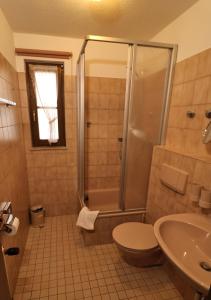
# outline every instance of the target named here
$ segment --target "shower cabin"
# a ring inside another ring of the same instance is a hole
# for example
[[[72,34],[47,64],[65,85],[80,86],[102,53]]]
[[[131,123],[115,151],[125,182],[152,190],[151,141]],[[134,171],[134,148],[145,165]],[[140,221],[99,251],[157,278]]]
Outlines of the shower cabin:
[[[100,216],[110,215],[114,216],[122,214],[126,215],[144,212],[146,208],[147,194],[150,174],[153,146],[163,144],[165,140],[173,71],[176,58],[177,46],[168,44],[147,42],[140,42],[96,36],[89,36],[84,40],[77,64],[77,133],[78,143],[77,147],[78,161],[78,195],[81,206],[85,205],[91,210],[100,210]]]

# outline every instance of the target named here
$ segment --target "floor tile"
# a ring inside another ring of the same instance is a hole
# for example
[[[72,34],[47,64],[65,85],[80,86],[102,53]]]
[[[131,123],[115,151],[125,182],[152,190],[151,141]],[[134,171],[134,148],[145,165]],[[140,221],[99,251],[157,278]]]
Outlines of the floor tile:
[[[23,261],[20,270],[14,297],[15,300],[29,300],[33,299],[46,300],[78,300],[76,299],[115,300],[127,299],[136,300],[183,300],[177,291],[162,267],[158,267],[143,269],[134,267],[129,265],[122,260],[114,244],[101,245],[85,247],[79,229],[75,226],[76,220],[76,215],[65,215],[67,216],[50,217],[46,218],[45,228],[30,228]]]

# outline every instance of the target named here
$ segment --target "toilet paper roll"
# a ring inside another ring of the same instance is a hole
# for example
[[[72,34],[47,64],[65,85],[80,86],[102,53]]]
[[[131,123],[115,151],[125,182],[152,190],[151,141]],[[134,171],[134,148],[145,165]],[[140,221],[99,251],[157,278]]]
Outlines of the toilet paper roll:
[[[5,225],[5,227],[6,227],[4,232],[5,232],[6,235],[8,235],[12,236],[16,234],[18,230],[20,221],[19,220],[17,217],[14,217],[10,224]]]

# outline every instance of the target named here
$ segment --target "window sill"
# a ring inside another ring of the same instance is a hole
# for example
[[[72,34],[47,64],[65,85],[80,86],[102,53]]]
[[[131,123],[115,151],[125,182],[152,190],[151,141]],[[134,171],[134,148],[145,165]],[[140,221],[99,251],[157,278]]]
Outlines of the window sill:
[[[68,147],[66,146],[58,146],[56,147],[34,147],[30,148],[30,151],[48,151],[55,150],[53,151],[57,150],[59,151],[60,150],[68,150]]]

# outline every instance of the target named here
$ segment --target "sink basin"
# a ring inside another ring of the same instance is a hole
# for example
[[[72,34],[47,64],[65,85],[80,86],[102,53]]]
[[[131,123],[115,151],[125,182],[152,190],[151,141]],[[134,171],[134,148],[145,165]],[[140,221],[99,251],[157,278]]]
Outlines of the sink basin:
[[[190,214],[178,214],[165,216],[157,220],[154,226],[154,232],[160,246],[166,255],[191,282],[196,290],[202,293],[207,293],[210,287],[211,281],[211,217],[199,214]]]

